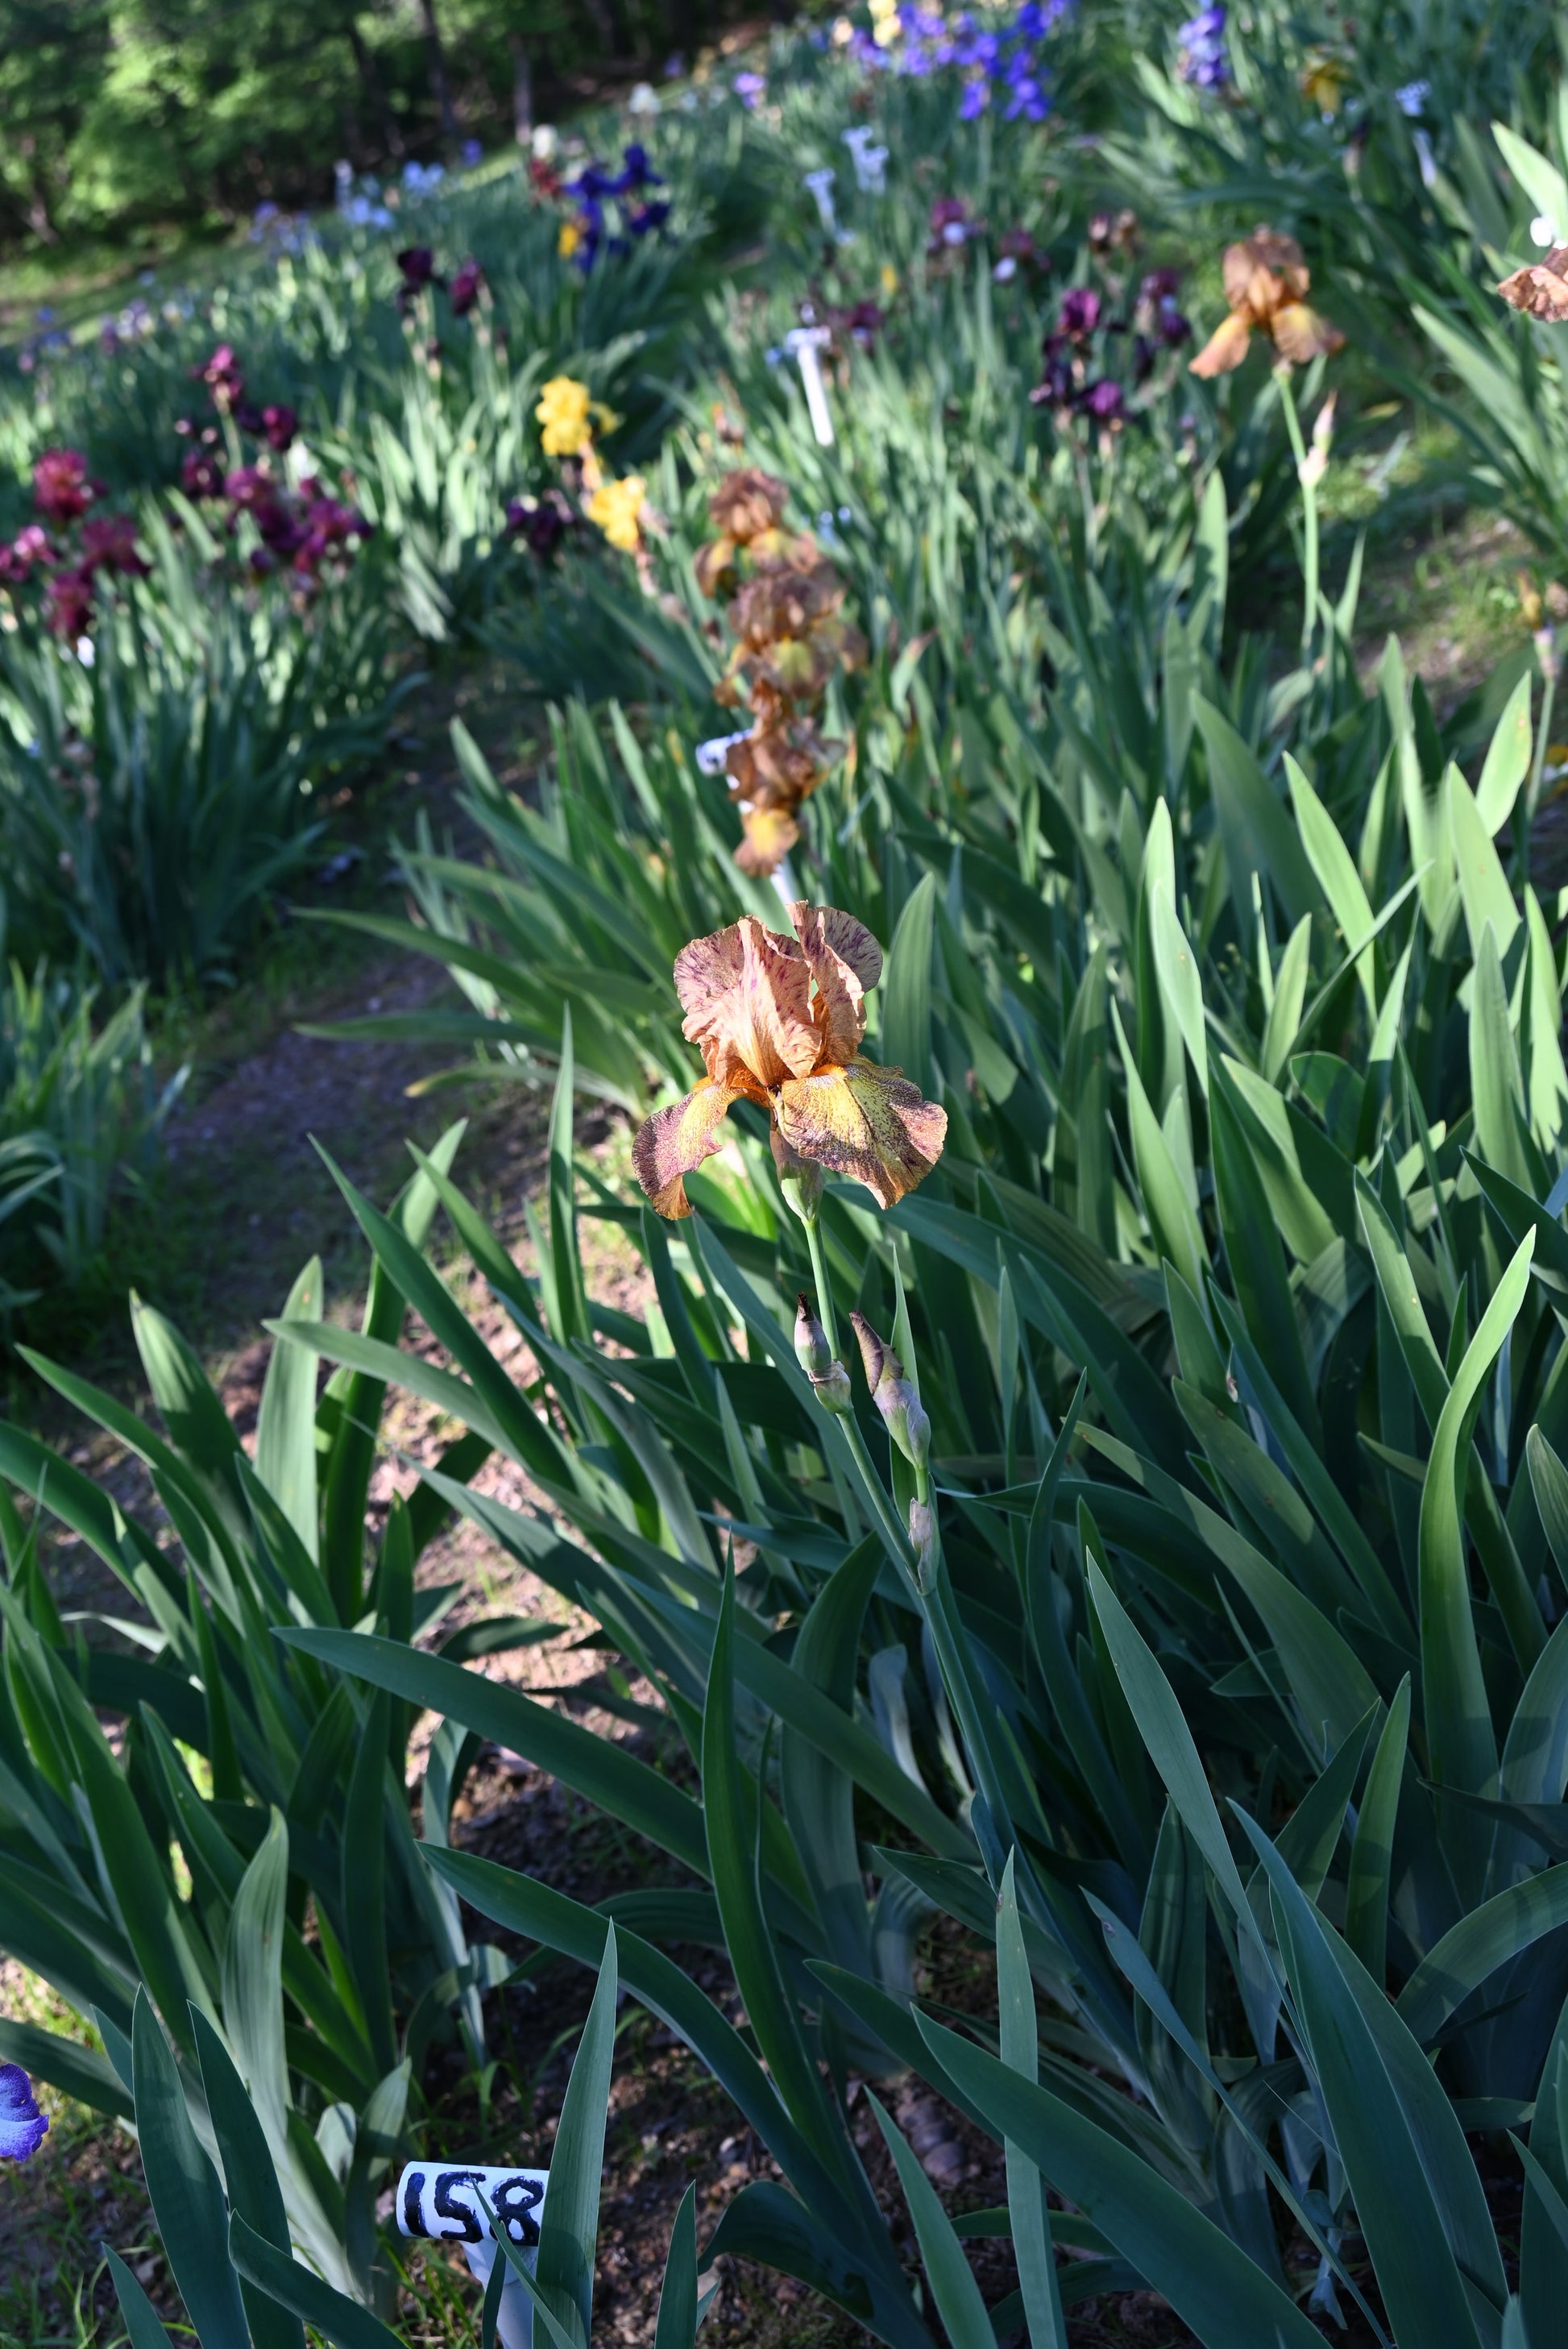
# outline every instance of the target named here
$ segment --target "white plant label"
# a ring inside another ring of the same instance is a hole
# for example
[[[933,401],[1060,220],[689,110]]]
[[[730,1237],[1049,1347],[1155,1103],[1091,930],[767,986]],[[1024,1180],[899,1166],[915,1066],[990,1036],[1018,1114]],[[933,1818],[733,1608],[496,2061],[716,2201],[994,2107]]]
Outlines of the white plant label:
[[[398,2231],[406,2238],[460,2243],[476,2282],[487,2286],[499,2251],[485,2205],[532,2269],[540,2237],[540,2219],[548,2183],[547,2170],[415,2161],[405,2168],[397,2184],[396,2205]],[[501,2349],[533,2349],[532,2307],[522,2286],[509,2272],[502,2289],[497,2336]]]
[[[797,359],[814,436],[820,447],[833,446],[835,436],[820,366],[820,351],[830,341],[830,329],[820,326],[803,326],[791,329],[785,338],[785,348]]]

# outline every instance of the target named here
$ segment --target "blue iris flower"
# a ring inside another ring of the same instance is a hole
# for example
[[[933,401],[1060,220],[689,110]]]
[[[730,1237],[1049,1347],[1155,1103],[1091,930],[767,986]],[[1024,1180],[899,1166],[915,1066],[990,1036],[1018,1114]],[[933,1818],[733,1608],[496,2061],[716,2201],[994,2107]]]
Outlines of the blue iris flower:
[[[16,2064],[0,2064],[0,2158],[25,2162],[36,2153],[50,2124],[36,2102],[27,2076]]]

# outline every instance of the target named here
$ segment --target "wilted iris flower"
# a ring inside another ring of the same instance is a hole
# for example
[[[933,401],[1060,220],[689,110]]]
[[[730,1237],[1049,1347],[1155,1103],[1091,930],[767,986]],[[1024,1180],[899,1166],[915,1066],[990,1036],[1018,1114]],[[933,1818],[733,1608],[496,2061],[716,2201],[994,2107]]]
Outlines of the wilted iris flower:
[[[62,524],[75,520],[84,513],[98,493],[98,485],[88,479],[86,459],[80,451],[69,449],[55,449],[43,451],[33,466],[34,502],[36,512],[47,520]]]
[[[1309,53],[1299,79],[1300,93],[1326,118],[1337,114],[1350,79],[1350,69],[1345,60],[1329,51],[1319,48]]]
[[[24,2162],[36,2153],[50,2124],[35,2099],[26,2075],[15,2064],[0,2064],[0,2158]]]
[[[1283,359],[1302,364],[1343,347],[1344,335],[1308,306],[1304,298],[1310,286],[1310,274],[1297,241],[1262,225],[1249,237],[1226,248],[1222,260],[1222,280],[1231,314],[1191,364],[1191,371],[1207,378],[1237,368],[1244,359],[1253,330],[1269,336]]]
[[[1556,244],[1537,263],[1526,265],[1501,281],[1496,289],[1509,305],[1541,321],[1560,322],[1568,318],[1568,244]]]
[[[797,902],[789,908],[794,936],[769,930],[753,916],[690,944],[676,957],[675,985],[686,1015],[682,1031],[702,1052],[707,1079],[681,1101],[651,1115],[634,1137],[634,1163],[639,1182],[659,1214],[673,1220],[692,1212],[683,1179],[721,1146],[720,1126],[736,1102],[748,1099],[768,1112],[774,1157],[782,1174],[822,1166],[863,1182],[884,1209],[915,1187],[934,1167],[944,1147],[947,1116],[896,1069],[876,1065],[860,1055],[866,1025],[864,997],[882,974],[882,949],[862,925],[846,913]]]

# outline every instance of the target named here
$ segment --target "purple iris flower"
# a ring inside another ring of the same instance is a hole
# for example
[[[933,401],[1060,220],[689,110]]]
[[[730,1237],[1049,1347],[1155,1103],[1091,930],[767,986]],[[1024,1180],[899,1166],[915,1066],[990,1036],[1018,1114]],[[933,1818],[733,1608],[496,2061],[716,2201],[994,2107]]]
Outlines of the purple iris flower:
[[[612,192],[618,194],[639,191],[647,187],[665,184],[663,177],[654,171],[645,147],[639,142],[630,142],[624,150],[623,170]]]
[[[19,2065],[8,2063],[0,2065],[0,2158],[25,2162],[36,2153],[50,2124],[36,2103],[27,2077]]]
[[[1225,40],[1226,9],[1222,4],[1205,7],[1179,28],[1177,37],[1180,44],[1178,71],[1181,78],[1196,88],[1212,90],[1225,88],[1231,77]]]
[[[1099,295],[1091,288],[1069,288],[1063,295],[1060,313],[1061,329],[1073,340],[1083,339],[1093,334],[1099,322],[1101,305]]]
[[[766,93],[767,85],[764,77],[750,71],[746,71],[737,75],[734,85],[735,93],[748,110],[754,110]]]
[[[1103,422],[1119,419],[1124,413],[1124,396],[1120,384],[1103,378],[1088,388],[1083,397],[1083,405],[1087,412],[1098,420]]]

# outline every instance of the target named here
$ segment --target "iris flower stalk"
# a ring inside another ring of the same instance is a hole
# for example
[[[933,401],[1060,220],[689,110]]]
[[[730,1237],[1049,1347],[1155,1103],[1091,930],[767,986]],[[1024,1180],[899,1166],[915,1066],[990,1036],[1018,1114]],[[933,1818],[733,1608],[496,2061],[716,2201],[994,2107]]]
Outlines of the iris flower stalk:
[[[721,1146],[719,1128],[737,1100],[748,1099],[768,1112],[771,1144],[785,1196],[804,1226],[821,1319],[819,1325],[802,1299],[796,1349],[823,1408],[839,1420],[871,1513],[894,1560],[923,1586],[936,1556],[918,1398],[888,1350],[880,1354],[872,1396],[916,1470],[915,1538],[905,1532],[851,1411],[820,1230],[820,1202],[825,1169],[859,1178],[884,1210],[916,1186],[940,1158],[947,1116],[897,1070],[868,1061],[860,1050],[866,1029],[865,997],[882,975],[882,951],[862,925],[841,910],[796,903],[789,909],[793,936],[769,931],[753,916],[685,947],[675,962],[675,982],[686,1016],[683,1031],[702,1051],[707,1079],[679,1102],[652,1113],[634,1138],[633,1157],[637,1179],[658,1214],[676,1219],[693,1212],[684,1179]]]

